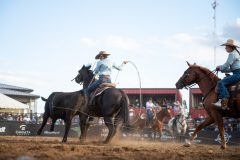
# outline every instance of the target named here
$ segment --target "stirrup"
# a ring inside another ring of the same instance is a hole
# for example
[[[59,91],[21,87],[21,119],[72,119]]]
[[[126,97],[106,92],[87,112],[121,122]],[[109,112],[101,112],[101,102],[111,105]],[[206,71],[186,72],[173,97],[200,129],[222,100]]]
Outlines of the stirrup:
[[[221,104],[222,100],[220,98],[217,102],[213,103],[212,104],[217,107],[219,108],[223,105]]]
[[[227,106],[228,104],[228,99],[223,99],[221,102],[221,107],[224,111],[225,110],[229,107]]]
[[[224,110],[228,109],[227,105],[226,106],[222,106],[220,107]]]

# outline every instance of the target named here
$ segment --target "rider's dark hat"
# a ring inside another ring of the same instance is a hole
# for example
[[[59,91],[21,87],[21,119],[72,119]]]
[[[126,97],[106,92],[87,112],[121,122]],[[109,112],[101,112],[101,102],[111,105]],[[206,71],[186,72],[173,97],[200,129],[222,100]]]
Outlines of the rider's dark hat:
[[[99,59],[101,55],[109,56],[111,54],[106,52],[107,51],[101,51],[96,55],[95,59]]]

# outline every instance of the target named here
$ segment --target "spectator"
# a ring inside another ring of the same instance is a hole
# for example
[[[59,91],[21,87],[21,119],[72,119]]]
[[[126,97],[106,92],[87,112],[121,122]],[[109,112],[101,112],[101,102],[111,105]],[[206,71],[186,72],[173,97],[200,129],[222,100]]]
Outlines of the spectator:
[[[140,107],[139,101],[140,100],[136,99],[134,104],[135,105],[133,106]]]
[[[173,113],[174,111],[174,116],[176,116],[180,114],[181,112],[181,105],[179,101],[175,101],[177,102],[174,102]]]
[[[153,119],[153,110],[155,106],[152,101],[152,100],[151,96],[148,101],[146,103],[147,117],[147,124],[150,125],[152,123]]]
[[[7,119],[9,121],[13,121],[13,118],[11,114],[8,114]]]

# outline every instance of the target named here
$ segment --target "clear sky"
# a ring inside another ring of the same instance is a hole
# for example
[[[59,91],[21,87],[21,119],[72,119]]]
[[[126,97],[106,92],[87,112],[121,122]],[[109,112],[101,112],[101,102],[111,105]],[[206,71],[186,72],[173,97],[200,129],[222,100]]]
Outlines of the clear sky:
[[[214,11],[211,5],[214,1],[208,0],[91,0],[0,0],[0,53],[1,57],[0,70],[0,83],[35,89],[33,93],[46,97],[53,91],[63,91],[67,92],[79,90],[83,87],[76,83],[70,81],[77,75],[77,71],[85,64],[89,63],[94,64],[95,62],[94,56],[101,50],[105,50],[111,53],[110,58],[115,62],[120,65],[123,60],[130,60],[136,65],[141,77],[141,83],[143,88],[174,88],[176,82],[187,68],[186,61],[199,64],[209,68],[211,70],[215,69],[214,58],[214,41],[213,34],[214,26],[213,19]],[[230,38],[240,41],[240,0],[218,0],[218,5],[216,9],[216,15],[217,53],[215,57],[216,65],[224,63],[226,59],[227,55],[223,47],[218,46]],[[139,81],[137,72],[131,64],[126,64],[117,79],[118,87],[131,88],[139,88]],[[43,103],[39,100],[38,104],[39,112],[43,112]],[[185,99],[188,99],[188,91],[182,90]],[[112,74],[112,80],[115,82],[117,71]]]

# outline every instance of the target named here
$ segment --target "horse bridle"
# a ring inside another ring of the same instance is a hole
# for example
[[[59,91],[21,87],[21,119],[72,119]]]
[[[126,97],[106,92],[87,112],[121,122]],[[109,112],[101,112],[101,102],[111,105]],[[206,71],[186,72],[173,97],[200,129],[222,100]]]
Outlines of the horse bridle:
[[[188,86],[183,87],[187,89],[189,88],[190,89],[195,85],[200,82],[200,81],[208,76],[208,75],[212,73],[215,74],[215,73],[218,74],[218,71],[215,69],[211,71],[206,75],[197,79],[197,82],[194,83]],[[212,90],[216,87],[217,84],[214,84],[213,87],[210,88],[208,92],[204,95],[203,96],[203,100],[202,100],[203,102],[208,95],[209,94],[210,94]],[[187,74],[186,76],[188,76]]]
[[[217,69],[215,69],[211,71],[206,75],[202,77],[198,77],[200,78],[196,79],[196,82],[190,85],[185,86],[184,88],[188,89],[189,87],[189,89],[196,85],[198,83],[203,79],[205,78],[212,73],[214,74],[219,72],[215,70]],[[188,72],[185,76],[187,76],[185,77],[189,76]],[[182,84],[183,84],[183,83],[182,82]],[[216,85],[215,84],[215,86],[216,86]]]

